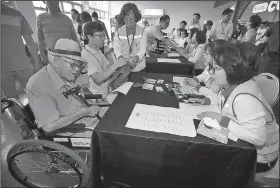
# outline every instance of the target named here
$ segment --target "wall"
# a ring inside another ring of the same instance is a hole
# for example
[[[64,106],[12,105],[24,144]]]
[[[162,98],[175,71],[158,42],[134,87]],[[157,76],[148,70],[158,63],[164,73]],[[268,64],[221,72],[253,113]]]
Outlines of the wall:
[[[16,9],[20,11],[27,20],[32,29],[34,34],[32,36],[35,42],[37,42],[37,41],[36,18],[35,10],[34,10],[32,1],[15,1],[15,3]]]
[[[222,11],[226,8],[230,7],[236,4],[236,1],[230,1],[224,5],[220,6],[221,7],[214,8],[214,1],[130,1],[131,2],[136,4],[142,13],[144,9],[163,9],[167,15],[169,15],[171,18],[170,26],[168,27],[166,31],[169,32],[174,28],[178,28],[181,21],[183,20],[187,21],[187,28],[190,25],[193,13],[201,13],[201,18],[200,22],[202,27],[204,21],[211,20],[214,22],[221,18]],[[120,13],[122,6],[129,1],[115,1],[110,1],[111,5],[110,4],[111,9],[110,12],[112,17]]]

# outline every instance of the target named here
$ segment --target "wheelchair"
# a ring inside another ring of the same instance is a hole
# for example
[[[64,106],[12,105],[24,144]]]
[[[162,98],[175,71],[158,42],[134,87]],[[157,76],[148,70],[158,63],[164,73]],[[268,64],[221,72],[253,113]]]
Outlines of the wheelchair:
[[[89,138],[65,136],[61,136],[58,134],[52,135],[48,134],[38,127],[33,113],[29,105],[30,104],[23,105],[19,100],[2,96],[1,103],[6,105],[2,110],[2,114],[9,107],[15,106],[20,108],[24,118],[23,120],[32,132],[32,139],[26,140],[15,145],[10,149],[7,155],[7,159],[8,169],[11,175],[21,184],[27,187],[35,188],[44,187],[84,187],[88,184],[90,177],[90,172],[89,165],[91,139]],[[84,128],[79,125],[72,124],[63,128],[59,129],[59,133],[84,132]],[[92,95],[87,98],[84,94],[83,99],[85,103],[87,103],[85,99],[94,99],[98,100],[103,97],[100,95]],[[101,103],[99,106],[109,106]],[[77,91],[73,91],[78,95]]]

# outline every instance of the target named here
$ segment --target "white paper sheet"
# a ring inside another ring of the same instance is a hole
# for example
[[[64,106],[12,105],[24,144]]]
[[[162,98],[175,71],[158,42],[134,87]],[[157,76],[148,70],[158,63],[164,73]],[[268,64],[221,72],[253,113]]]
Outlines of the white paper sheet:
[[[167,107],[162,107],[150,105],[140,104],[136,104],[134,108],[126,125],[127,128],[156,132],[167,133],[181,136],[196,137],[196,131],[194,123],[192,118],[189,118],[179,109]]]
[[[174,76],[173,79],[174,84],[175,83],[179,83],[181,87],[182,86],[185,85],[183,83],[184,77],[180,77]]]
[[[126,95],[132,86],[133,84],[133,82],[127,82],[125,83],[116,89],[111,93],[114,93],[119,92],[125,94]]]
[[[160,62],[167,63],[180,63],[182,62],[178,59],[174,59],[162,58],[157,58],[157,60],[160,64]]]
[[[174,52],[170,52],[172,53],[168,53],[167,56],[168,57],[178,57],[183,56],[181,54]]]
[[[181,109],[184,113],[184,114],[190,118],[197,119],[198,119],[197,115],[203,112],[210,111],[220,113],[220,108],[219,110],[218,106],[214,105],[195,105],[183,103],[179,103],[180,110]]]

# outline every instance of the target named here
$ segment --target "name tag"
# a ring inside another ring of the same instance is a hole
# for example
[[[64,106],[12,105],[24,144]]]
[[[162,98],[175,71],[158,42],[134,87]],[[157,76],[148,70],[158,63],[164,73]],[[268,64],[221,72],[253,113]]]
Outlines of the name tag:
[[[91,139],[87,138],[70,138],[71,142],[73,147],[90,147],[91,141]]]

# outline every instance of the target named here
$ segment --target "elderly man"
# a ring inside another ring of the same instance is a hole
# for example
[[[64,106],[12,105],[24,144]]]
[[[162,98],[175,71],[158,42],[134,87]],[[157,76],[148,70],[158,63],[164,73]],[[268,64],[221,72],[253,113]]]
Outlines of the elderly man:
[[[74,95],[67,95],[64,93],[77,86],[81,86],[81,88],[88,87],[89,83],[87,74],[82,73],[86,66],[85,60],[81,59],[81,53],[80,48],[77,42],[67,39],[59,39],[50,55],[51,55],[51,62],[30,78],[26,87],[29,103],[39,127],[47,133],[55,133],[61,129],[73,123],[84,124],[89,127],[94,128],[97,123],[95,116],[99,111],[100,108],[96,106],[86,107],[82,101]],[[78,136],[89,137],[91,136],[90,130],[88,131],[83,134]],[[76,136],[75,134],[70,136]]]

